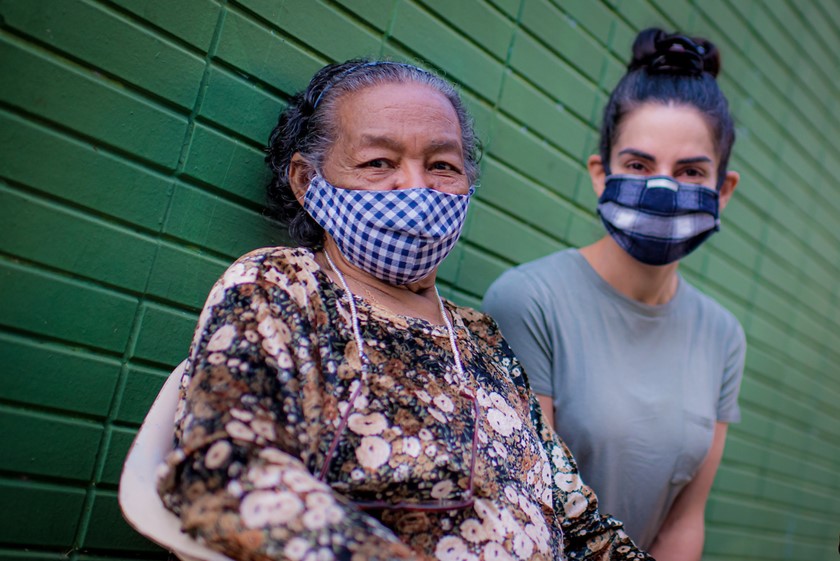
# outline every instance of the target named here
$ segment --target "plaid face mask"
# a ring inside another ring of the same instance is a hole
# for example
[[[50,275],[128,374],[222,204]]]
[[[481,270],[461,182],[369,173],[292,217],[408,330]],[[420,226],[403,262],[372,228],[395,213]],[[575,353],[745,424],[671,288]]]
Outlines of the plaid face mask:
[[[401,286],[422,279],[437,267],[453,248],[459,237],[474,187],[465,195],[448,194],[429,188],[414,188],[383,191],[353,190],[334,187],[318,174],[311,182],[305,195],[304,208],[332,237],[343,255],[354,265],[383,281],[396,286]]]
[[[606,180],[606,187],[599,200],[598,212],[611,237],[628,253],[637,260],[650,265],[663,265],[671,263],[688,255],[720,227],[718,206],[719,200],[718,192],[714,189],[700,185],[681,183],[667,176],[609,175]]]

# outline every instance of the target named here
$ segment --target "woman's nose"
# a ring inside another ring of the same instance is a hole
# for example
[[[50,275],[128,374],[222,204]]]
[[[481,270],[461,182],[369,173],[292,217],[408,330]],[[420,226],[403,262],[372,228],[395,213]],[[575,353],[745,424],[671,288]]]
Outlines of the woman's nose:
[[[403,162],[398,171],[398,176],[396,188],[400,189],[404,189],[420,187],[429,187],[425,166],[421,163]]]

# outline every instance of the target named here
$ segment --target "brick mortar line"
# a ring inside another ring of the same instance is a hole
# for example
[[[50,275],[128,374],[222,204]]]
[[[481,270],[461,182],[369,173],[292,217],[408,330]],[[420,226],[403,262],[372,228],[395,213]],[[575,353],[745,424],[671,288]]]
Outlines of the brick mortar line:
[[[158,242],[142,295],[137,298],[137,305],[128,341],[122,357],[122,364],[108,414],[103,423],[103,435],[99,444],[95,459],[93,476],[87,487],[82,513],[73,542],[73,548],[69,555],[70,561],[77,561],[89,530],[96,495],[95,490],[106,465],[111,444],[112,427],[122,400],[128,376],[128,365],[134,353],[146,312],[146,294],[160,250],[161,244]],[[213,58],[217,50],[227,10],[226,1],[220,0],[220,10],[210,47],[205,57],[205,67],[200,83],[196,100],[188,120],[188,124],[172,183],[172,189],[164,216],[158,233],[161,237],[167,225],[173,204],[175,183],[179,180],[177,175],[182,172],[195,128],[196,118],[200,111],[206,94],[208,80]]]
[[[763,81],[768,88],[773,88],[776,92],[776,97],[784,101],[789,99],[777,86],[777,81],[766,73],[765,65],[758,68]],[[749,30],[750,36],[760,42],[762,38],[762,34],[751,25],[744,16],[729,3],[730,10],[740,21],[743,26]],[[724,36],[728,38],[730,36],[718,26],[715,20],[711,19],[704,11],[700,10],[695,1],[695,8],[708,25],[716,29]],[[802,120],[811,123],[811,126],[818,131],[820,136],[823,136],[816,123],[813,123],[809,115],[801,110],[797,105],[791,105],[792,110],[799,114]],[[751,60],[749,52],[745,51],[739,44],[733,41],[733,46],[738,49],[744,59],[747,61]],[[777,60],[772,50],[765,44],[762,45],[762,50],[768,54],[770,59]],[[832,142],[830,138],[823,137],[823,141],[828,143]],[[833,122],[837,122],[836,118]]]

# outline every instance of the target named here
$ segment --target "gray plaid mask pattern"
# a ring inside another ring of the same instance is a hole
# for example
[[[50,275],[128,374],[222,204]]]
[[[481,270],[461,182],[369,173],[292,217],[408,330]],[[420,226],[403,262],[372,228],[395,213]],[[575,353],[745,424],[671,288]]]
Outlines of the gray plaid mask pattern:
[[[609,175],[606,180],[605,190],[599,199],[598,212],[606,228],[616,243],[637,260],[650,265],[665,265],[687,256],[720,227],[718,206],[720,197],[715,189],[700,185],[681,183],[667,176]]]
[[[351,263],[377,278],[392,285],[400,286],[420,280],[433,271],[451,251],[460,235],[474,187],[465,195],[448,194],[426,187],[380,191],[343,189],[332,185],[318,174],[311,181],[304,198],[304,208],[333,239],[341,252]]]

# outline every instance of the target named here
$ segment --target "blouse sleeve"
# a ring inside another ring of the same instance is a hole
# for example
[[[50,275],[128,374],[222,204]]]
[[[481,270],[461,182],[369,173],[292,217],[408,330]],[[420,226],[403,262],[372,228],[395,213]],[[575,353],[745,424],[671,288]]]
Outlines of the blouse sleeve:
[[[180,516],[184,530],[237,561],[277,559],[330,561],[334,559],[375,560],[415,558],[419,557],[384,526],[313,476],[306,466],[306,452],[312,433],[306,427],[304,407],[318,407],[307,401],[309,389],[302,381],[301,369],[316,367],[317,340],[296,323],[288,324],[284,312],[293,309],[295,294],[240,271],[239,282],[230,283],[229,275],[214,288],[202,313],[192,349],[176,437],[177,447],[168,457],[158,488],[166,505]]]

